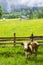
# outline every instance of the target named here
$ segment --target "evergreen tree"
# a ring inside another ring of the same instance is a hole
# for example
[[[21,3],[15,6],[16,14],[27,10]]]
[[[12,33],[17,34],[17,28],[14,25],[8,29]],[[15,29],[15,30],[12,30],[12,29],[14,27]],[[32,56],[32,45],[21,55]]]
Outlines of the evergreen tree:
[[[2,16],[2,8],[0,4],[0,19]]]

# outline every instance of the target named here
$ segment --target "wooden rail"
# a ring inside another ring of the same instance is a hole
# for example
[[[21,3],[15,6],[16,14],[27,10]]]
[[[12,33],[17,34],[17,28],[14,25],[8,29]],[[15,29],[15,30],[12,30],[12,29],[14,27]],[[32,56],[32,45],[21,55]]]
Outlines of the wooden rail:
[[[31,40],[32,41],[37,40],[39,43],[43,43],[43,36],[35,36],[34,37],[33,32],[30,37],[16,37],[16,33],[14,33],[14,37],[0,37],[0,44],[14,44],[14,46],[17,42],[18,40],[18,43],[22,43],[19,41],[30,41]],[[39,41],[40,40],[42,41]],[[43,44],[42,44],[42,45],[43,45]]]

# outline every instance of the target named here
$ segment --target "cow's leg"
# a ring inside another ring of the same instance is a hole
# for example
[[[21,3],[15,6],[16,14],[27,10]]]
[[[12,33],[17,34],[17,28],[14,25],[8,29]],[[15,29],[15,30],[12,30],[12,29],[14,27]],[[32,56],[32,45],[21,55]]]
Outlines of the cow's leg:
[[[32,52],[28,52],[28,57],[30,60],[32,53]]]
[[[31,52],[26,52],[25,50],[25,55],[27,59],[31,59],[30,58],[32,54]]]
[[[34,59],[36,62],[37,58],[38,48],[35,48],[34,51]]]
[[[28,57],[30,60],[32,53],[32,46],[30,44],[28,47]]]
[[[28,58],[28,52],[26,50],[25,53],[26,58]]]
[[[37,56],[38,50],[38,45],[35,49],[34,47],[34,52],[35,56]]]

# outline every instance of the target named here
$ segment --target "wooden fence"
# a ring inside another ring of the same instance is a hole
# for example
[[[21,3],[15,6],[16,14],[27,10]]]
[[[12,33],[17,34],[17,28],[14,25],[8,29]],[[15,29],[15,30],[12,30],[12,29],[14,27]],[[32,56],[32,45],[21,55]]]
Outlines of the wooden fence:
[[[32,41],[36,40],[40,43],[43,43],[43,36],[35,36],[34,37],[33,32],[30,37],[16,37],[16,33],[14,33],[14,37],[0,37],[0,45],[5,44],[14,44],[15,45],[17,43],[21,43],[21,41],[27,41],[31,40]],[[40,42],[40,40],[41,40],[41,41]]]

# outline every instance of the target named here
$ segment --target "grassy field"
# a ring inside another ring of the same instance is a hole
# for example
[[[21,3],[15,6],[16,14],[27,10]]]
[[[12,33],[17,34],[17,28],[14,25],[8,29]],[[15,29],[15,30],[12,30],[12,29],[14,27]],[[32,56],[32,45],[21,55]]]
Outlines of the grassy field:
[[[0,46],[0,65],[43,65],[43,50],[42,52],[43,47],[39,47],[38,52],[37,58],[35,58],[32,54],[31,59],[26,59],[25,56],[24,51],[22,46],[15,45],[17,46],[13,47],[15,46],[11,47],[13,46],[8,47],[10,46],[2,46],[4,47]]]
[[[19,19],[7,19],[5,20],[0,20],[0,36],[13,36],[14,31],[15,32],[17,36],[29,36],[33,33],[35,35],[43,35],[43,19],[39,19],[27,20],[21,19],[23,20]]]
[[[15,36],[13,35],[14,33],[15,32],[17,36],[30,36],[33,32],[34,34],[35,35],[43,35],[43,19],[38,19],[34,20],[36,19],[31,20],[27,20],[21,19],[23,20],[19,19],[8,19],[4,20],[0,20],[0,37],[3,36],[1,37],[6,36]],[[43,65],[43,46],[39,47],[38,52],[37,58],[36,58],[32,56],[31,59],[26,59],[24,53],[23,47],[19,45],[14,46],[16,47],[12,46],[8,46],[6,45],[4,46],[0,46],[0,65]]]

